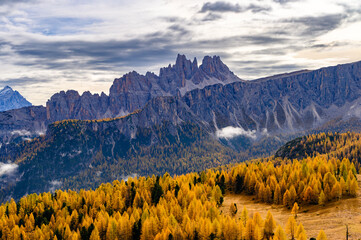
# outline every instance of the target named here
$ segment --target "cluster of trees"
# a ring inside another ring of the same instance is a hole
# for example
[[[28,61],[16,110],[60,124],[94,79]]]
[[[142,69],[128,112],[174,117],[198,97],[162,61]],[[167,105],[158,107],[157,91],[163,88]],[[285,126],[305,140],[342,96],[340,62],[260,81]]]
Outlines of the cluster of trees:
[[[166,173],[163,177],[149,177],[131,178],[126,182],[115,181],[111,184],[103,184],[95,190],[67,191],[58,190],[54,193],[32,194],[23,198],[17,203],[13,200],[0,206],[0,239],[7,239],[133,239],[242,239],[249,240],[272,239],[284,240],[289,238],[306,239],[306,234],[302,226],[297,224],[292,216],[285,230],[276,223],[270,211],[264,220],[257,212],[251,218],[245,208],[241,211],[240,217],[223,214],[218,210],[223,201],[223,193],[225,186],[225,178],[220,171],[210,170],[199,174],[195,173],[173,177]]]
[[[318,155],[326,155],[330,158],[334,158],[341,159],[346,158],[353,162],[355,166],[357,171],[359,171],[361,164],[361,133],[348,132],[346,133],[325,133],[313,134],[296,139],[288,143],[282,147],[280,149],[276,154],[276,156],[284,158],[295,159],[302,159],[310,156],[311,157]]]
[[[277,159],[269,158],[263,161],[250,162],[239,164],[224,174],[227,187],[237,193],[244,192],[255,195],[260,200],[264,202],[284,205],[291,208],[295,202],[302,204],[324,204],[328,201],[341,199],[343,196],[356,197],[358,186],[355,166],[347,159],[340,160],[321,155],[312,158],[310,157],[300,161],[296,160],[291,161],[283,159]]]

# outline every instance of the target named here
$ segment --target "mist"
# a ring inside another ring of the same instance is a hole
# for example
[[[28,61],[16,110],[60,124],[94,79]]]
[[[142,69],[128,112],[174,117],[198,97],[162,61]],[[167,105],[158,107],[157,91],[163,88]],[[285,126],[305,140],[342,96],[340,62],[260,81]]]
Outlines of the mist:
[[[13,175],[16,171],[18,167],[18,165],[13,163],[4,163],[0,162],[0,177],[2,177],[6,175],[8,176]]]
[[[248,137],[252,139],[256,139],[257,135],[256,134],[256,130],[245,130],[241,127],[237,127],[230,126],[226,127],[216,131],[216,133],[217,137],[221,138],[230,139],[239,136],[244,136]]]

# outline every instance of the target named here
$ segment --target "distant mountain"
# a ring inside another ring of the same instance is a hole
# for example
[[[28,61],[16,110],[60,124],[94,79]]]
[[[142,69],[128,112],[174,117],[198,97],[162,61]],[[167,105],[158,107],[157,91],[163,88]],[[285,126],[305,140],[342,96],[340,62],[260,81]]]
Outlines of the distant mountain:
[[[79,119],[83,120],[90,119],[97,119],[117,117],[126,115],[138,109],[143,108],[148,101],[155,97],[162,96],[170,96],[183,95],[188,91],[199,88],[218,83],[225,84],[241,80],[231,72],[227,66],[216,56],[212,57],[206,56],[199,67],[196,58],[192,61],[188,60],[184,55],[178,55],[176,61],[175,65],[166,67],[160,69],[159,75],[148,72],[144,75],[139,74],[134,71],[124,75],[123,77],[115,79],[111,87],[109,96],[103,93],[101,95],[95,94],[93,96],[90,92],[86,92],[82,95],[75,91],[60,92],[52,96],[46,105],[47,111],[47,117],[50,122],[67,119]]]
[[[111,87],[109,97],[105,94],[92,94],[89,92],[85,92],[81,95],[75,90],[62,91],[53,95],[47,103],[45,107],[31,107],[26,110],[12,111],[4,113],[0,113],[0,143],[7,143],[13,140],[32,138],[33,136],[46,131],[46,126],[52,122],[67,119],[78,119],[82,120],[112,118],[126,115],[136,110],[144,107],[148,101],[155,97],[162,96],[180,96],[193,89],[200,88],[217,83],[224,84],[242,80],[235,76],[218,56],[211,57],[207,56],[203,59],[202,63],[199,67],[196,58],[191,62],[183,55],[178,54],[175,65],[170,66],[160,69],[159,76],[153,73],[147,72],[144,76],[134,71],[124,75],[123,77],[115,79]]]
[[[0,112],[15,109],[19,109],[19,108],[31,106],[32,104],[25,99],[18,91],[14,91],[11,87],[7,86],[6,86],[1,90],[0,91]]]
[[[218,57],[206,58],[198,69],[193,66],[195,61],[191,62],[179,55],[175,66],[169,68],[169,84],[162,85],[161,77],[149,73],[144,76],[132,72],[114,81],[109,95],[92,95],[86,92],[81,96],[74,91],[62,92],[53,96],[45,107],[36,108],[32,107],[0,113],[0,134],[3,142],[14,142],[4,145],[0,150],[0,162],[12,161],[18,164],[15,185],[8,184],[4,192],[17,197],[27,193],[45,191],[51,188],[53,183],[61,182],[61,186],[74,188],[91,187],[90,183],[108,181],[132,174],[144,175],[168,173],[177,174],[189,171],[198,171],[205,168],[242,160],[252,157],[270,154],[282,144],[291,138],[311,132],[361,130],[361,62],[347,64],[324,68],[312,71],[305,70],[251,81],[244,81],[237,78],[221,63]],[[44,135],[29,142],[14,141],[15,137],[28,138],[46,131]],[[74,120],[54,121],[68,118],[93,119],[106,116],[110,118],[99,120]],[[197,74],[204,76],[202,86],[196,79]],[[125,116],[113,118],[133,110],[135,111]],[[187,85],[191,90],[185,89]]]

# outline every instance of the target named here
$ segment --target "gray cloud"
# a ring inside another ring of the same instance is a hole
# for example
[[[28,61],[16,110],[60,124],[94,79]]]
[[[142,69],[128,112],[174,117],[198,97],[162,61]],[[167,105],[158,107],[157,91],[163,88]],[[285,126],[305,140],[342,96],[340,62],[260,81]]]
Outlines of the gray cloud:
[[[20,78],[4,79],[0,80],[0,84],[4,86],[8,85],[11,86],[19,86],[30,85],[37,84],[40,82],[44,83],[47,82],[51,82],[51,80],[47,79],[31,78],[27,77],[24,77]]]
[[[201,21],[207,22],[208,21],[214,21],[222,18],[222,16],[218,14],[212,13],[208,13],[206,16],[201,19]]]
[[[19,3],[28,3],[37,1],[35,0],[0,0],[0,6],[3,5],[11,5]]]
[[[251,4],[244,9],[249,10],[250,10],[254,13],[263,12],[267,12],[271,10],[272,10],[272,8],[268,6],[261,6],[259,5]]]
[[[290,2],[295,2],[300,0],[273,0],[274,2],[282,4],[286,4]]]
[[[227,2],[222,1],[218,1],[213,3],[210,2],[204,3],[200,11],[201,12],[240,12],[242,9],[240,5],[238,4],[234,4]]]
[[[245,12],[250,10],[254,13],[270,11],[272,7],[267,6],[263,6],[254,4],[251,4],[247,6],[241,6],[238,4],[234,4],[227,2],[222,1],[218,1],[213,3],[210,2],[204,3],[200,11],[199,12],[201,13],[210,12],[218,12],[222,13],[227,12],[232,12],[236,13]]]
[[[347,15],[343,14],[332,14],[328,15],[312,17],[305,17],[297,18],[285,21],[292,23],[293,26],[304,28],[302,32],[303,35],[311,36],[320,35],[335,29],[341,25],[343,21],[343,20],[347,18]]]
[[[192,52],[204,49],[213,49],[212,54],[221,51],[225,53],[226,49],[243,45],[260,45],[265,46],[277,43],[285,43],[290,40],[284,37],[275,37],[263,35],[237,36],[206,40],[192,41],[193,33],[181,24],[175,22],[165,30],[127,40],[86,41],[82,40],[64,41],[45,41],[30,39],[21,44],[17,44],[9,42],[1,44],[9,45],[13,52],[19,56],[14,63],[19,66],[30,66],[39,68],[68,70],[74,69],[110,70],[114,71],[122,67],[140,67],[158,63],[164,63],[165,59],[172,60],[177,53],[182,52],[186,49]],[[19,84],[23,83],[30,84],[37,81],[36,79],[26,78],[18,78],[1,81],[3,82]]]
[[[15,45],[9,42],[7,44],[19,57],[15,64],[21,66],[34,66],[39,68],[56,69],[75,69],[73,68],[108,70],[115,70],[122,66],[141,66],[154,64],[154,61],[164,61],[164,58],[169,59],[173,59],[177,52],[172,46],[174,42],[181,41],[182,37],[188,36],[191,33],[181,26],[174,24],[165,32],[157,32],[152,34],[144,35],[143,37],[126,40],[113,40],[93,42],[94,41],[53,41],[29,40],[24,43]],[[31,82],[32,79],[23,79],[11,79],[7,81],[23,82],[27,81]]]

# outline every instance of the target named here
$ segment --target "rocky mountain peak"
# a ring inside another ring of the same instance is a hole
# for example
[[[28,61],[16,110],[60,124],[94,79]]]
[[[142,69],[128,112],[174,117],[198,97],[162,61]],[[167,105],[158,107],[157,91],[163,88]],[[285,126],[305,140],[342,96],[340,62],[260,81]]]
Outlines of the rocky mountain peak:
[[[1,91],[0,89],[0,94],[4,94],[10,91],[12,91],[14,90],[10,87],[9,86],[5,86]]]
[[[209,56],[205,56],[200,67],[204,72],[210,76],[217,78],[217,79],[226,80],[228,75],[230,74],[234,75],[233,74],[229,69],[221,60],[219,56],[215,56],[211,57]]]
[[[169,64],[168,67],[161,68],[158,77],[155,73],[148,72],[144,75],[140,74],[136,71],[132,71],[114,80],[109,92],[109,96],[103,95],[102,96],[85,93],[81,96],[75,91],[62,92],[54,95],[47,104],[48,112],[50,112],[50,119],[65,119],[69,118],[92,119],[106,117],[115,117],[124,115],[132,112],[145,106],[148,101],[155,97],[162,96],[177,96],[182,95],[186,92],[198,88],[202,89],[206,86],[218,83],[223,84],[236,81],[240,81],[217,56],[204,58],[200,68],[196,58],[192,61],[182,54],[178,54],[174,65]],[[81,115],[74,111],[82,109]],[[98,114],[103,112],[104,116]],[[98,107],[105,108],[100,110]],[[66,109],[60,111],[60,108]]]
[[[0,111],[5,111],[25,107],[33,105],[25,99],[19,92],[15,90],[15,92],[10,86],[6,86],[1,90],[0,91]]]

